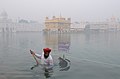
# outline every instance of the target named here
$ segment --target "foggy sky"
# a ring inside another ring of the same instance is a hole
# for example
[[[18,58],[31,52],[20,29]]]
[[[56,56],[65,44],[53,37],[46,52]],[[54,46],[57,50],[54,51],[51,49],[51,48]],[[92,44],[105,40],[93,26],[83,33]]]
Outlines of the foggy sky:
[[[110,17],[113,16],[120,18],[120,0],[0,0],[0,13],[4,10],[8,13],[9,17],[9,18],[16,19],[19,17],[19,18],[26,19],[31,19],[36,20],[43,21],[46,16],[51,17],[55,15],[55,16],[59,16],[60,14],[65,17],[71,17],[72,19],[72,21],[83,21],[81,20],[88,21],[94,21],[105,20]]]

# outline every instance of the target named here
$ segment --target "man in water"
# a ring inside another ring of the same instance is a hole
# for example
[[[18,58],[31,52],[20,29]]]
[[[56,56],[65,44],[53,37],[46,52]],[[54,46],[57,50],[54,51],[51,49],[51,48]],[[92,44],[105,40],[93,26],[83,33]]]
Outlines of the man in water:
[[[44,47],[43,52],[41,55],[33,52],[31,52],[31,54],[40,59],[41,59],[41,60],[40,64],[44,67],[45,71],[48,70],[52,69],[52,68],[54,64],[53,63],[53,59],[50,53],[51,51],[51,49],[49,48],[45,48]]]

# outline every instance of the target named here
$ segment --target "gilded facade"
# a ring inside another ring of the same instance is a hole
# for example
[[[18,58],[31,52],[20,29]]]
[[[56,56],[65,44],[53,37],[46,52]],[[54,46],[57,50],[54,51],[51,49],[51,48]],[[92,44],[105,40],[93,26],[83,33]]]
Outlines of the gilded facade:
[[[47,17],[46,16],[45,23],[45,29],[43,30],[48,31],[61,31],[68,32],[70,30],[71,22],[71,18],[67,18],[67,19],[60,16],[61,17],[56,17],[54,15],[52,19],[50,19]]]

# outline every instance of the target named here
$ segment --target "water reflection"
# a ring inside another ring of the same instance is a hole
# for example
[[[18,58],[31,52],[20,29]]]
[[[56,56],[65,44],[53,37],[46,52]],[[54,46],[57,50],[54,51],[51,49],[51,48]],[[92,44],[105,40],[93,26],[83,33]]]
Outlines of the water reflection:
[[[45,45],[59,51],[60,52],[69,52],[70,48],[70,44],[71,40],[70,38],[70,34],[45,34],[43,35],[45,40]]]
[[[48,78],[54,79],[53,76],[57,79],[70,79],[82,77],[80,78],[84,79],[95,79],[99,77],[99,78],[106,79],[114,79],[115,77],[120,78],[119,74],[120,68],[118,67],[120,64],[119,60],[120,56],[120,48],[119,50],[120,44],[120,32],[118,33],[90,33],[84,34],[86,33],[74,34],[52,34],[32,33],[24,33],[0,34],[0,79],[43,79]],[[39,53],[43,47],[50,47],[54,50],[54,49],[59,53],[54,52],[51,54],[60,54],[52,56],[57,60],[54,61],[59,63],[58,64],[57,68],[53,69],[53,73],[48,73],[48,71],[43,70],[39,67],[34,68],[36,69],[30,70],[31,66],[35,64],[35,63],[28,51],[29,51],[30,48],[34,50]],[[67,58],[61,57],[64,53]],[[97,77],[93,76],[95,75],[99,75]],[[62,60],[66,58],[66,61]],[[71,53],[66,53],[66,52],[70,52]],[[113,74],[113,76],[110,75]]]

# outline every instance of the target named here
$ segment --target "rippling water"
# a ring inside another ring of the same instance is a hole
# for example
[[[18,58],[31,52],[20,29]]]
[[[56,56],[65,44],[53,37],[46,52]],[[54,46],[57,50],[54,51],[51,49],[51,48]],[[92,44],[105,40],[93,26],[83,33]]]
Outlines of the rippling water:
[[[59,61],[56,61],[59,56],[62,57],[63,55],[71,61],[71,66],[69,70],[67,71],[60,71],[59,67],[55,67],[51,76],[50,79],[99,79],[120,79],[120,60],[119,62],[120,54],[120,32],[102,33],[89,33],[69,34],[44,34],[41,32],[36,33],[32,33],[28,32],[30,33],[9,33],[11,34],[5,33],[0,33],[0,79],[46,79],[45,73],[40,66],[32,70],[30,68],[37,63],[35,61],[32,57],[29,52],[30,48],[31,49],[38,53],[41,53],[43,48],[45,47],[49,47],[53,49],[52,51],[52,55],[55,62],[57,63]]]

